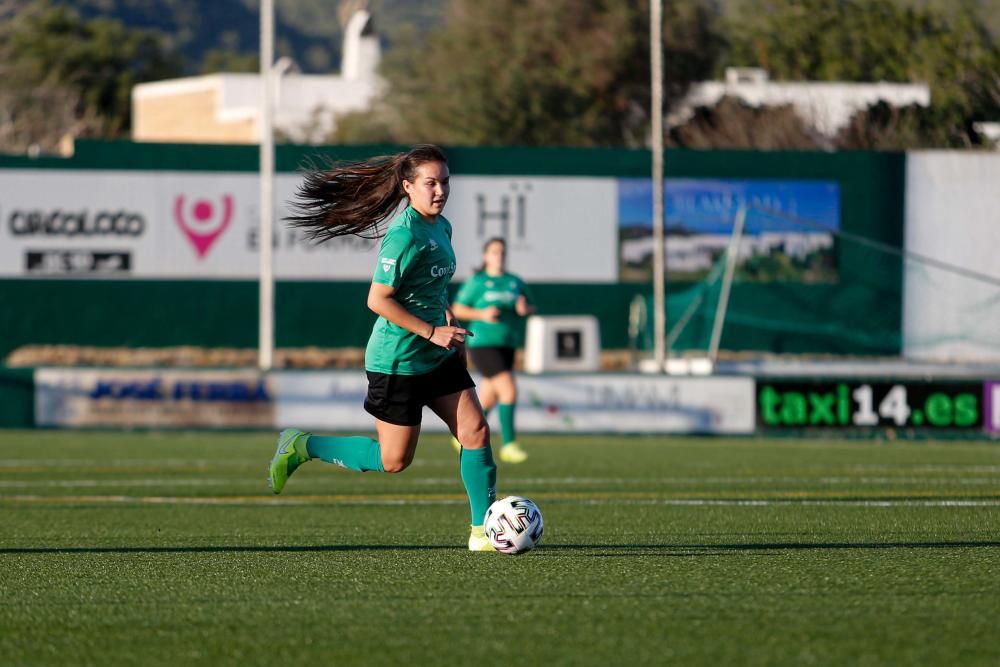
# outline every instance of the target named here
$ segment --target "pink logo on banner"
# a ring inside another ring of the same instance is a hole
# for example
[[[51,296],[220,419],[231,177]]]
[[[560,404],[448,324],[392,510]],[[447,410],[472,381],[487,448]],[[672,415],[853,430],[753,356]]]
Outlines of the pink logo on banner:
[[[207,199],[199,199],[189,206],[185,204],[185,195],[178,195],[175,200],[174,207],[175,220],[195,249],[199,258],[204,258],[212,246],[228,227],[232,221],[233,205],[233,197],[227,194],[222,196],[222,207]]]
[[[986,431],[993,434],[1000,434],[1000,381],[984,382],[984,423]]]

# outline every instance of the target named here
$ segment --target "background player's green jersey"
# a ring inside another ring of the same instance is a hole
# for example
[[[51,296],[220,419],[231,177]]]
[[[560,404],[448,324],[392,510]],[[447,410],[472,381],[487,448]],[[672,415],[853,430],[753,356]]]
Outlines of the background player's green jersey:
[[[396,288],[393,296],[407,311],[434,326],[446,325],[447,287],[456,268],[456,259],[451,242],[452,226],[443,216],[438,216],[436,223],[429,223],[410,206],[393,218],[382,241],[373,281]],[[432,371],[453,351],[437,346],[426,339],[392,323],[380,316],[375,323],[366,349],[365,366],[368,371],[398,375],[417,375]]]
[[[490,276],[483,270],[473,275],[462,285],[455,299],[457,303],[474,308],[479,309],[495,306],[500,310],[500,319],[494,323],[476,320],[470,322],[465,325],[474,335],[466,341],[468,347],[519,347],[521,343],[521,328],[515,306],[519,297],[524,295],[529,304],[533,304],[533,299],[524,282],[518,277],[507,272],[499,276]]]

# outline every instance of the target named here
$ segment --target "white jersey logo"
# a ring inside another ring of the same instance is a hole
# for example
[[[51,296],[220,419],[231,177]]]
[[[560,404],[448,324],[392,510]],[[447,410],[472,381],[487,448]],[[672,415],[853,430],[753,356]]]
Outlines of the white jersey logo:
[[[396,264],[396,260],[391,258],[381,258],[382,266],[384,272],[389,272],[390,268]]]
[[[453,263],[448,266],[443,267],[439,267],[436,265],[431,267],[431,276],[435,278],[453,274],[456,269],[456,265]]]

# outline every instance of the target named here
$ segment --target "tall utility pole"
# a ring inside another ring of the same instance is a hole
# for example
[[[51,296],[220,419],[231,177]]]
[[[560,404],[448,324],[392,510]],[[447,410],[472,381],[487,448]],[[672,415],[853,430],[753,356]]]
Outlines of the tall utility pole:
[[[273,111],[274,92],[272,67],[274,59],[274,13],[273,0],[262,0],[260,12],[260,56],[261,106],[259,116],[260,145],[259,168],[260,172],[259,279],[259,335],[258,366],[264,372],[273,367],[274,323],[273,229],[273,192],[274,170]]]
[[[652,99],[651,108],[653,220],[653,288],[654,310],[654,351],[656,366],[659,372],[663,372],[666,358],[665,341],[666,320],[665,303],[664,221],[664,180],[663,91],[662,8],[662,0],[650,0],[650,50]]]

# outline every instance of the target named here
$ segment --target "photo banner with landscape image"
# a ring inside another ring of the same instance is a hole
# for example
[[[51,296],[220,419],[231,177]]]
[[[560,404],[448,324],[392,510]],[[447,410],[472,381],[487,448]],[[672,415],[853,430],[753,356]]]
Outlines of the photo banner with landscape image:
[[[705,279],[726,251],[739,209],[745,206],[747,211],[735,276],[738,281],[788,281],[810,283],[829,283],[839,281],[834,236],[840,228],[840,187],[838,182],[818,181],[689,179],[667,179],[665,183],[666,269],[669,281],[697,281]],[[626,282],[649,282],[652,278],[652,184],[649,178],[619,178],[618,183],[620,278]]]

